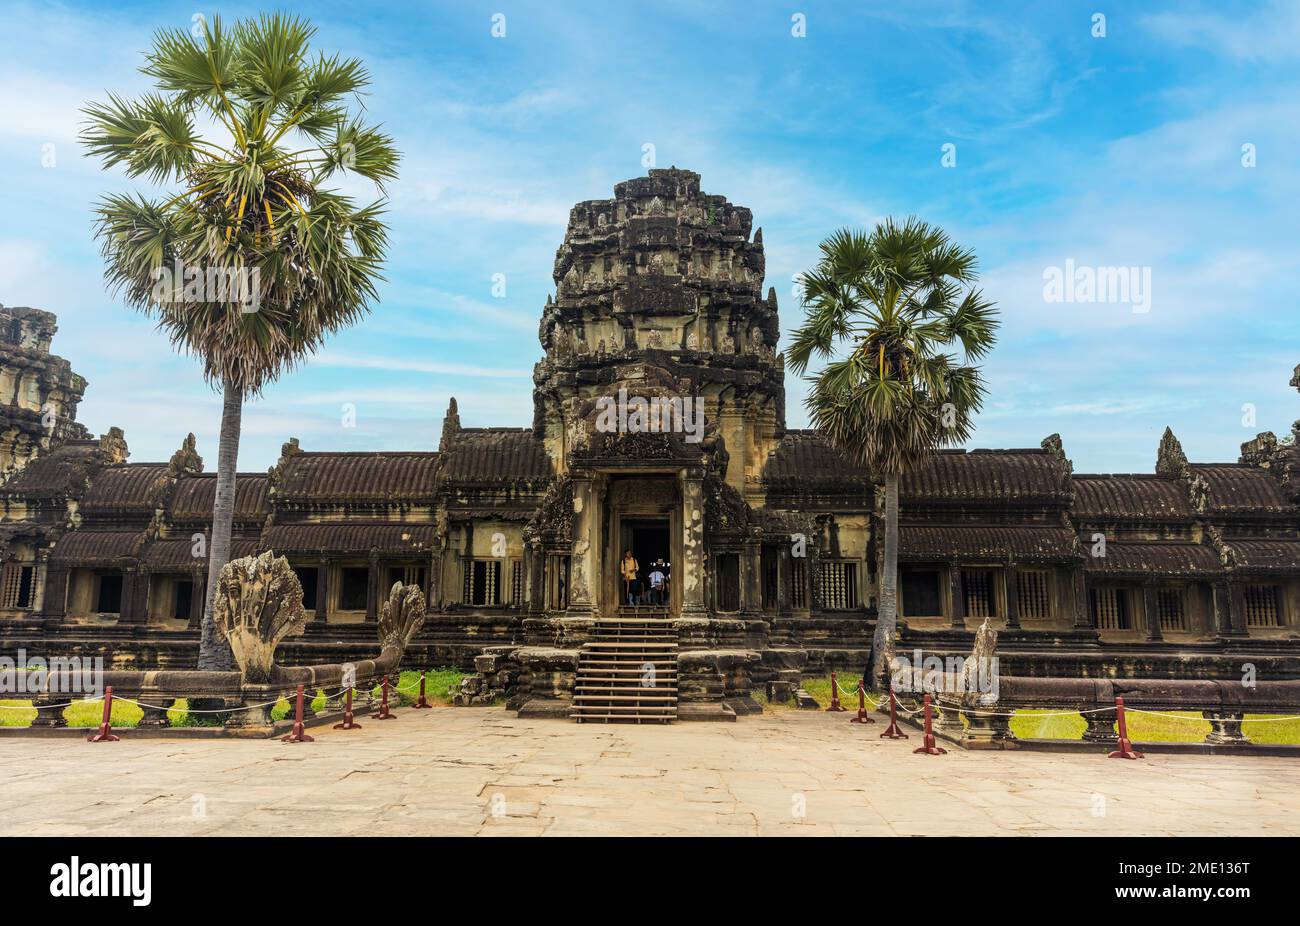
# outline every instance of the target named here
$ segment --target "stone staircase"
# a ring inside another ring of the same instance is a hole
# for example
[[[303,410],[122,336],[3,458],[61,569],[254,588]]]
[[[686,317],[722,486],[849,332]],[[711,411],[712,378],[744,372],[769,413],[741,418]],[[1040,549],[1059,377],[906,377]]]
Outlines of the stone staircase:
[[[597,619],[592,639],[580,650],[571,717],[579,722],[669,723],[677,719],[677,634],[667,609],[641,606],[620,609],[615,616]]]

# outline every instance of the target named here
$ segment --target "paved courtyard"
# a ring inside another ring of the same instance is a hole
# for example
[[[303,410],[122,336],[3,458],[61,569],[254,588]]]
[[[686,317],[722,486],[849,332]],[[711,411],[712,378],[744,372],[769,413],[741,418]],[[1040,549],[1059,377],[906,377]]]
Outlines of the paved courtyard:
[[[911,754],[919,739],[881,741],[879,724],[861,729],[840,716],[787,711],[727,724],[679,724],[668,727],[583,725],[517,718],[502,708],[403,710],[394,722],[363,719],[363,731],[314,730],[315,744],[288,745],[266,740],[158,740],[124,734],[119,744],[90,745],[79,739],[0,738],[0,834],[433,834],[472,835],[693,834],[852,835],[975,834],[1225,834],[1300,835],[1300,764],[1284,758],[1157,756],[1131,763],[1094,755],[952,751],[938,758]]]

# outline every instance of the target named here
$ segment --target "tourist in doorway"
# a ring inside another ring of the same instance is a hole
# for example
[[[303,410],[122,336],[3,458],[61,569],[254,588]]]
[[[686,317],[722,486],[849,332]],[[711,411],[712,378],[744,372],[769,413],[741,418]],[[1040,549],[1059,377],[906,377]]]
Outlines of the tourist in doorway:
[[[630,548],[625,551],[620,569],[625,585],[625,591],[626,601],[629,606],[637,605],[637,594],[636,582],[639,566]]]
[[[649,575],[650,601],[652,605],[662,606],[665,602],[664,597],[664,590],[665,576],[662,570],[664,561],[660,560],[652,565],[652,570]]]

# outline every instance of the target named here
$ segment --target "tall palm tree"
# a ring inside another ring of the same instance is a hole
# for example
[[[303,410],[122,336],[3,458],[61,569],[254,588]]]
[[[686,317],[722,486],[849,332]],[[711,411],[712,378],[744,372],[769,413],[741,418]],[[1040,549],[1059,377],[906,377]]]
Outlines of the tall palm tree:
[[[228,669],[231,655],[213,626],[213,604],[219,570],[229,560],[242,403],[285,371],[304,361],[331,333],[364,317],[375,297],[388,236],[382,217],[384,183],[395,177],[398,157],[390,137],[349,112],[370,80],[360,60],[309,52],[315,28],[302,19],[276,14],[239,22],[226,31],[218,17],[198,30],[159,30],[141,68],[157,88],[133,101],[109,94],[107,102],[88,104],[82,141],[107,169],[121,164],[128,176],[145,178],[166,189],[160,196],[108,195],[96,205],[96,226],[110,287],[135,309],[156,320],[178,349],[200,359],[208,381],[223,393],[217,480],[199,661],[202,669]],[[364,207],[321,185],[344,171],[372,180],[382,198]]]
[[[938,448],[966,441],[985,392],[978,367],[971,364],[994,346],[997,310],[973,285],[977,275],[974,252],[955,245],[942,230],[912,218],[900,225],[889,218],[869,232],[843,229],[822,242],[819,264],[801,277],[806,318],[793,335],[788,357],[795,372],[803,376],[815,360],[825,364],[813,377],[806,401],[812,424],[849,458],[870,471],[885,487],[885,537],[877,622],[873,639],[874,662],[868,669],[872,682],[880,682],[888,665],[897,621],[897,581],[899,486],[902,474],[923,464]]]

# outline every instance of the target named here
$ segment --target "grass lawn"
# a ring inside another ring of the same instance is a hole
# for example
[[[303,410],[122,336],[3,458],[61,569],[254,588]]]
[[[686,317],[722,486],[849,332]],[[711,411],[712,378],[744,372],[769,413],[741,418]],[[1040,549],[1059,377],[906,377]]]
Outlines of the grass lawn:
[[[1126,719],[1130,740],[1145,742],[1202,742],[1212,727],[1198,712],[1161,712],[1160,716],[1128,710]],[[1079,714],[1062,715],[1060,711],[1045,710],[1019,710],[1011,721],[1012,732],[1020,739],[1080,739],[1087,725]],[[1300,744],[1300,719],[1277,720],[1275,715],[1247,714],[1242,728],[1245,737],[1258,744]],[[825,708],[831,703],[831,680],[828,676],[804,679],[803,688]],[[796,709],[792,701],[786,704],[770,703],[761,689],[756,689],[754,695],[764,707],[776,710]],[[857,710],[857,694],[840,692],[841,705],[851,712]],[[857,680],[851,673],[842,673],[837,680],[841,689],[856,688]],[[871,701],[880,701],[884,694],[867,691]],[[914,699],[900,697],[900,701],[911,703]]]
[[[444,667],[426,671],[426,698],[432,704],[449,705],[453,693],[467,673],[454,668]],[[70,727],[97,727],[102,719],[103,699],[92,701],[78,701],[65,709],[64,716]],[[0,726],[27,727],[35,718],[37,712],[29,700],[0,700]],[[202,726],[219,725],[221,715],[191,715],[187,712],[188,702],[180,698],[168,712],[172,726]],[[407,670],[402,672],[395,687],[408,690],[390,692],[390,702],[398,706],[413,704],[418,699],[419,670]],[[143,716],[143,709],[119,700],[114,702],[111,720],[114,728],[134,728]],[[271,710],[272,719],[277,721],[289,716],[291,709],[290,700],[282,698]],[[324,691],[318,690],[312,706],[319,711],[326,702]],[[375,686],[374,693],[377,698],[380,694],[380,686]]]

